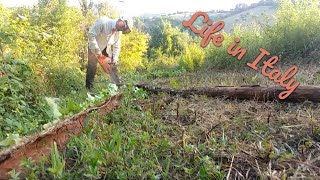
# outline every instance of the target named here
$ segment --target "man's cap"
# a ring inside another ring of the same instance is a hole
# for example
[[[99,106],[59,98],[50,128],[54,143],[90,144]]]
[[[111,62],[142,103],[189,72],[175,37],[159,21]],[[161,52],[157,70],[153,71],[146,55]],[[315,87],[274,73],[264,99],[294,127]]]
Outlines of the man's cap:
[[[126,22],[127,25],[131,32],[133,28],[133,19],[131,17],[125,16],[121,16],[120,19],[121,20],[125,22]]]

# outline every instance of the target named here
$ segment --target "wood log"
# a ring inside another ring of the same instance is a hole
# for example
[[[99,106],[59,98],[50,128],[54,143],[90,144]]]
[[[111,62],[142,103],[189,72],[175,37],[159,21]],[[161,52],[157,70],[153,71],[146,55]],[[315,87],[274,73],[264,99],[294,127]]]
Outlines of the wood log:
[[[307,101],[316,102],[320,102],[320,86],[300,86],[287,98],[282,100],[278,97],[280,93],[286,90],[285,88],[278,86],[262,86],[258,85],[242,86],[234,87],[236,86],[224,86],[206,87],[194,88],[182,90],[178,90],[169,88],[165,88],[155,87],[145,84],[140,84],[135,87],[141,88],[152,93],[158,94],[159,93],[167,93],[171,95],[178,95],[184,97],[189,97],[193,95],[204,95],[210,97],[223,97],[227,99],[251,100],[264,101],[264,102],[269,101],[273,101],[275,100],[281,102],[302,102]]]

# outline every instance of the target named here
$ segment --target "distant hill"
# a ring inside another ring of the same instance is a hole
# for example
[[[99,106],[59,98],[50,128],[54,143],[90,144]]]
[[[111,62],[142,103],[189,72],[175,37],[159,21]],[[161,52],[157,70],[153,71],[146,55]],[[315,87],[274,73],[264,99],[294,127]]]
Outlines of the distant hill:
[[[228,32],[228,33],[232,32],[233,28],[238,25],[245,27],[251,27],[255,24],[259,24],[263,26],[270,25],[274,24],[276,19],[275,15],[277,6],[273,5],[256,5],[252,7],[248,7],[242,10],[240,9],[235,10],[235,9],[228,11],[212,11],[206,12],[212,20],[217,21],[223,20],[225,23],[224,31]],[[190,18],[195,12],[176,12],[178,13],[166,14],[150,14],[140,17],[144,23],[144,28],[150,28],[154,22],[160,19],[160,18],[166,20],[170,21],[173,26],[176,26],[182,29],[186,29],[182,25],[183,20],[189,20]],[[197,21],[195,26],[202,27],[203,25],[202,21]]]
[[[224,29],[227,33],[232,31],[234,26],[239,25],[245,27],[250,27],[254,25],[254,24],[265,25],[271,25],[275,23],[276,19],[275,14],[277,9],[273,6],[260,6],[237,14],[235,14],[224,19],[221,19],[225,22],[225,26]]]

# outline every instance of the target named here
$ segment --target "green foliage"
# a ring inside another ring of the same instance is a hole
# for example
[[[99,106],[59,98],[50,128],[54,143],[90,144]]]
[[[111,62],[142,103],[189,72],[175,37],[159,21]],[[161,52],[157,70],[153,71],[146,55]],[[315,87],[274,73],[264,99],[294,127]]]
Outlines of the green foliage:
[[[180,57],[179,63],[181,67],[183,67],[189,71],[194,71],[195,69],[199,69],[203,63],[205,59],[205,53],[204,49],[197,44],[193,44],[195,43],[191,44],[186,48],[184,52]]]
[[[8,137],[4,140],[0,142],[0,146],[9,147],[9,146],[17,144],[21,140],[19,136],[19,134],[8,134]]]
[[[220,169],[216,169],[220,167],[216,165],[210,160],[210,157],[206,156],[200,159],[200,167],[198,173],[199,178],[202,179],[224,179],[224,175],[221,171]]]
[[[143,67],[143,59],[148,47],[147,45],[148,41],[148,37],[146,33],[140,32],[135,29],[131,33],[123,35],[122,34],[121,47],[120,60],[119,59],[120,68],[125,71],[130,71],[135,70],[140,67]]]
[[[157,27],[152,30],[150,34],[151,35],[151,39],[149,45],[148,57],[152,59],[158,59],[157,52],[160,51],[162,55],[163,54],[164,54],[168,57],[173,56],[171,57],[176,57],[181,56],[185,49],[186,49],[187,45],[191,40],[187,33],[184,33],[180,31],[177,27],[172,27],[172,25],[167,21],[160,21]]]
[[[157,25],[152,29],[150,33],[151,37],[149,44],[148,54],[149,60],[149,66],[146,66],[150,69],[167,69],[174,68],[178,66],[184,68],[189,71],[193,71],[199,68],[203,64],[205,57],[205,51],[198,45],[192,42],[192,37],[186,32],[181,32],[177,27],[173,27],[169,22],[165,20],[156,21]]]
[[[86,13],[75,7],[67,7],[66,1],[55,0],[51,1],[45,0],[41,0],[37,6],[30,7],[6,8],[0,5],[0,18],[2,23],[0,25],[0,80],[1,84],[0,93],[0,140],[6,139],[6,134],[26,135],[35,132],[52,124],[52,121],[78,112],[89,106],[102,101],[109,96],[112,92],[103,91],[96,96],[94,96],[92,101],[86,99],[87,95],[84,85],[85,79],[85,72],[80,69],[83,64],[79,64],[80,56],[86,60],[84,49],[87,49],[86,28],[93,23],[96,18],[89,8]],[[136,62],[140,62],[146,47],[146,35],[139,32],[134,32],[133,36],[140,37],[137,39],[131,37],[125,40],[123,49],[124,51],[128,48],[134,52],[127,54],[123,61],[129,63],[127,67],[136,68],[138,63],[131,63],[132,59]],[[59,107],[50,106],[46,101],[45,97],[54,97],[60,99]],[[100,90],[106,87],[99,87]]]
[[[227,51],[228,48],[230,44],[234,42],[233,38],[237,36],[236,34],[230,35],[226,33],[222,33],[224,37],[224,41],[222,42],[222,46],[218,47],[214,46],[211,42],[205,49],[205,59],[204,66],[207,67],[213,67],[217,68],[226,67],[228,68],[239,67],[240,63],[238,63],[236,57],[234,57],[228,54]]]
[[[65,95],[71,97],[71,92],[84,90],[84,73],[80,71],[79,59],[77,55],[78,51],[86,42],[83,37],[84,35],[79,26],[83,22],[80,9],[67,7],[65,1],[48,1],[44,0],[39,2],[39,6],[35,6],[30,8],[23,7],[8,9],[0,6],[1,11],[0,14],[2,22],[0,25],[0,50],[1,55],[0,68],[0,79],[2,87],[0,91],[1,103],[0,114],[1,130],[0,139],[3,139],[6,133],[27,134],[34,132],[43,125],[54,119],[51,112],[47,110],[50,108],[46,102],[44,97]]]
[[[96,4],[95,5],[95,6],[98,11],[98,15],[101,16],[106,16],[112,18],[112,19],[120,17],[119,16],[120,12],[109,4],[108,2],[100,2]]]
[[[310,52],[314,50],[319,49],[320,41],[319,29],[320,23],[320,17],[319,0],[298,0],[294,3],[288,0],[280,0],[280,7],[277,13],[277,24],[273,27],[268,30],[265,37],[265,41],[269,44],[269,48],[284,56],[292,58],[295,57],[307,56]]]
[[[149,59],[149,60],[145,62],[145,66],[149,71],[158,70],[168,69],[172,68],[176,68],[178,66],[178,62],[176,58],[171,56],[167,56],[167,55],[161,53],[160,49],[157,49],[154,55],[155,55],[156,59],[152,60]]]
[[[260,53],[260,48],[263,48],[267,50],[266,44],[263,37],[264,33],[262,29],[257,25],[249,28],[244,27],[236,26],[232,34],[222,33],[224,36],[224,40],[221,47],[217,47],[211,44],[206,48],[206,60],[205,64],[209,67],[228,68],[236,68],[243,67],[245,62],[252,62]],[[240,43],[236,43],[234,48],[241,47],[241,49],[246,49],[246,53],[240,61],[238,59],[238,55],[233,56],[228,53],[228,49],[231,44],[235,42],[235,38],[239,38],[241,40]]]
[[[42,92],[37,89],[41,87],[41,81],[39,81],[39,78],[34,75],[31,68],[27,64],[19,60],[7,59],[0,62],[0,75],[1,73],[0,82],[1,86],[0,91],[0,123],[0,127],[2,134],[0,134],[0,138],[1,140],[4,133],[10,133],[14,132],[20,134],[20,133],[24,134],[32,129],[36,129],[39,123],[41,123],[45,120],[36,120],[33,118],[37,117],[41,119],[47,118],[43,104],[44,104],[43,100],[40,96]]]
[[[53,98],[48,98],[46,97],[45,99],[47,102],[50,108],[50,113],[53,119],[57,119],[62,115],[59,111],[59,108],[57,104],[54,100]]]
[[[281,0],[279,3],[279,8],[276,15],[277,21],[274,26],[266,26],[262,24],[256,24],[251,28],[237,26],[231,34],[224,33],[225,40],[222,47],[215,47],[211,45],[206,48],[206,66],[211,67],[235,68],[243,66],[243,62],[237,60],[237,58],[232,56],[227,53],[227,49],[230,44],[234,42],[234,38],[238,37],[242,41],[236,45],[241,47],[248,50],[242,61],[252,62],[260,53],[260,48],[264,48],[272,54],[280,57],[280,61],[285,58],[289,58],[292,60],[307,56],[311,51],[319,50],[320,40],[320,36],[317,29],[320,25],[320,10],[318,6],[319,2],[315,0],[301,1],[300,0],[293,3],[289,0]],[[268,24],[267,20],[264,21]]]
[[[51,154],[51,167],[47,170],[56,178],[61,178],[65,165],[64,159],[60,156],[57,146],[56,142],[55,141],[52,147]]]
[[[84,87],[85,74],[81,71],[79,67],[65,66],[67,67],[63,67],[57,68],[59,67],[53,67],[46,72],[47,76],[47,85],[51,90],[54,95],[65,96],[70,95],[70,92],[75,91],[81,91]]]
[[[10,178],[10,180],[20,180],[20,177],[19,177],[21,173],[20,172],[16,172],[16,170],[14,169],[9,172]]]
[[[177,139],[172,138],[173,133],[182,133],[179,127],[164,124],[162,120],[155,117],[150,110],[143,110],[134,102],[148,99],[147,92],[129,85],[123,88],[123,97],[120,108],[103,117],[95,114],[89,116],[90,120],[88,124],[84,128],[84,133],[79,136],[72,138],[66,149],[63,153],[65,158],[65,169],[59,178],[66,179],[81,179],[85,178],[96,179],[163,179],[170,178],[173,173],[184,179],[222,179],[226,176],[219,163],[214,161],[216,154],[211,152],[203,143],[186,145],[185,147],[176,143]],[[49,177],[53,173],[46,171],[48,167],[56,169],[62,172],[61,168],[64,163],[61,157],[56,152],[51,155],[51,159],[48,164],[44,164],[37,168],[33,166],[28,166],[26,170],[28,174],[33,174],[37,177]],[[181,135],[177,135],[178,141]],[[218,148],[217,142],[214,148]]]

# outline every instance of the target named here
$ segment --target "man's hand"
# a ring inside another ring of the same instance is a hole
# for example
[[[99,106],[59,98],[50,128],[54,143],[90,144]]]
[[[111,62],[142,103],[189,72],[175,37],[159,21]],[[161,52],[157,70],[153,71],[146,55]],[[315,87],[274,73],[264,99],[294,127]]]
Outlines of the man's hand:
[[[102,55],[98,55],[97,58],[99,63],[103,69],[106,73],[110,74],[111,71],[111,67],[108,62],[110,61],[110,58],[105,56],[101,54]]]

